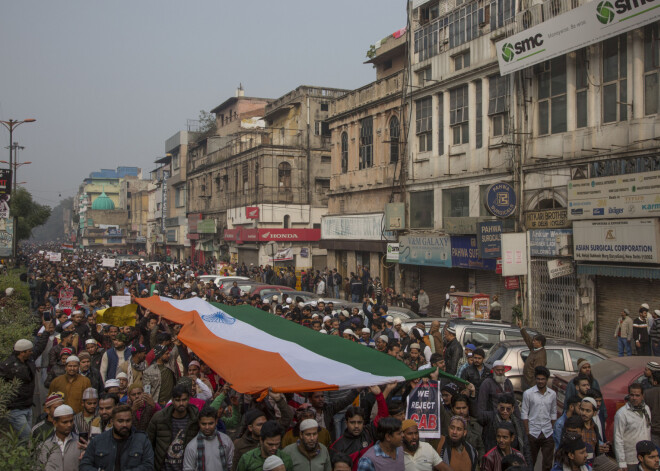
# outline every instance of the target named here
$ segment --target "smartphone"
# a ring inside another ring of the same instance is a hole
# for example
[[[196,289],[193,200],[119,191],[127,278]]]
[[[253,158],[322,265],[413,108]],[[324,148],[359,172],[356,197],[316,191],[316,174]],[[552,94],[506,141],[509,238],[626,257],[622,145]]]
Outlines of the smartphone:
[[[46,321],[50,321],[51,319],[51,315],[49,311],[44,311],[43,316],[43,320]]]
[[[83,440],[88,441],[89,439],[89,433],[87,432],[83,432],[79,433],[79,438]]]
[[[144,388],[144,393],[149,394],[151,394],[151,385],[145,385]]]

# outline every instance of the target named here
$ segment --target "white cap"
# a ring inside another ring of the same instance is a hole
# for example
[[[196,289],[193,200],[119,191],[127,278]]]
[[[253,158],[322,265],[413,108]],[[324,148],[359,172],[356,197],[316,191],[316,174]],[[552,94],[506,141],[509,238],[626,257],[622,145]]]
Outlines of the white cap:
[[[362,329],[362,333],[368,333],[370,334],[371,332],[369,328],[366,327]]]
[[[74,310],[72,313],[72,315],[77,314],[83,314],[83,311],[79,310]]]
[[[402,322],[401,318],[397,317],[395,319],[394,317],[393,324],[396,325],[401,325],[402,323]]]
[[[105,381],[104,388],[106,389],[114,387],[120,387],[119,380],[117,379],[109,379]]]
[[[73,410],[70,406],[66,405],[60,405],[54,410],[53,417],[57,418],[58,417],[64,416],[73,415],[75,414]]]
[[[320,331],[319,329],[319,333],[326,334],[328,333],[325,329],[321,329]]]
[[[582,399],[582,402],[588,402],[593,405],[594,409],[598,411],[598,407],[597,402],[594,398],[590,397],[586,397]]]
[[[320,317],[318,313],[315,313],[310,317],[314,318],[318,318]]]
[[[505,366],[505,363],[501,360],[497,360],[493,363],[493,367],[504,366]]]
[[[347,334],[351,335],[356,338],[357,338],[357,336],[352,329],[345,329],[343,332],[343,334]]]
[[[14,343],[14,351],[19,352],[23,352],[34,348],[34,347],[33,343],[29,340],[25,339],[21,339]]]
[[[273,295],[271,299],[276,302],[279,300],[279,296],[277,295]]]
[[[453,284],[452,286],[451,284],[450,289],[456,289],[456,288]]]
[[[286,303],[289,304],[290,304],[294,301],[293,300],[291,297],[287,297],[286,299]]]
[[[378,337],[378,339],[386,343],[390,342],[389,341],[389,337],[386,335],[382,335]]]
[[[127,373],[121,372],[116,375],[116,379],[128,379]]]
[[[658,316],[660,316],[660,310],[656,310],[658,309],[654,310],[654,313]]]
[[[321,298],[316,302],[321,303],[325,303],[325,300],[322,298]]]
[[[279,456],[275,455],[271,455],[264,461],[262,470],[266,471],[270,471],[275,469],[281,466],[285,466],[283,461]]]
[[[66,360],[66,364],[70,363],[71,362],[76,362],[80,363],[80,358],[75,355],[70,355]]]
[[[648,310],[650,309],[648,304],[646,303],[642,303],[640,307],[645,309]]]
[[[393,316],[389,315],[386,318],[386,322],[389,323],[393,323],[394,319]]]
[[[318,422],[314,419],[305,419],[300,423],[300,427],[299,428],[301,432],[314,428],[319,428],[319,426]]]
[[[97,341],[95,339],[91,338],[85,341],[85,344],[97,344]]]
[[[329,316],[327,315],[323,317],[323,321],[324,323],[331,320],[332,318]]]

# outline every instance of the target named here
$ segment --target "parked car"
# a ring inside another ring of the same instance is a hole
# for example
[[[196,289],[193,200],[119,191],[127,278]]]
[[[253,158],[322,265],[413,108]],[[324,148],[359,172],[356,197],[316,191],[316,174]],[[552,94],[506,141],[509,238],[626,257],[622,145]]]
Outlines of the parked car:
[[[607,356],[589,347],[577,342],[562,339],[548,338],[546,344],[547,366],[551,373],[549,386],[556,375],[574,372],[578,371],[577,362],[580,358],[588,359],[592,366],[608,358]],[[491,349],[485,361],[487,368],[491,369],[494,362],[501,359],[507,366],[506,375],[512,382],[515,392],[521,395],[523,391],[522,382],[522,374],[525,361],[529,354],[529,349],[523,340],[510,340],[497,343]],[[533,336],[532,331],[527,331]]]
[[[241,276],[230,276],[208,275],[200,275],[197,279],[202,282],[206,283],[210,282],[214,282],[217,287],[221,289],[228,283],[230,287],[234,281],[242,282],[245,281],[250,281],[250,278]]]
[[[641,382],[644,378],[645,365],[649,361],[656,361],[658,357],[632,356],[633,357],[612,357],[592,365],[591,374],[598,380],[607,412],[606,433],[606,440],[613,443],[613,424],[616,411],[625,404],[629,385],[636,382]],[[562,415],[567,384],[575,377],[575,373],[563,375],[557,375],[552,385],[552,389],[556,392],[558,413]]]
[[[260,292],[261,297],[263,302],[267,303],[271,302],[273,296],[277,295],[280,303],[283,303],[288,296],[295,300],[298,297],[302,298],[304,302],[316,300],[320,297],[314,293],[306,291],[298,291],[270,289],[265,289]]]

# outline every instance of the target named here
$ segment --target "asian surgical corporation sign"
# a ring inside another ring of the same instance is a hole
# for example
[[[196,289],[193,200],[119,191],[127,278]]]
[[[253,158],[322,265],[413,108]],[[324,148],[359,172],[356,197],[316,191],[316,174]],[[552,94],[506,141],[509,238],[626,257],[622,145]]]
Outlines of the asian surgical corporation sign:
[[[493,215],[499,218],[506,218],[514,214],[516,210],[516,194],[513,186],[505,182],[502,182],[491,185],[486,192],[486,207]]]
[[[594,0],[502,40],[495,44],[501,75],[505,75],[602,41],[653,22],[660,19],[660,3],[655,0]]]

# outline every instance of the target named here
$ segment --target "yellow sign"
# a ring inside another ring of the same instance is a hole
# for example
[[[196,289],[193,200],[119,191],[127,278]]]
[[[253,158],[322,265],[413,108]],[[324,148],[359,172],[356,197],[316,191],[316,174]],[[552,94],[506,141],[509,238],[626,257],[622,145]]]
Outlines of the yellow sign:
[[[131,304],[120,307],[113,307],[97,311],[96,312],[96,320],[97,324],[103,323],[119,327],[128,326],[135,326],[136,322],[137,304]]]

